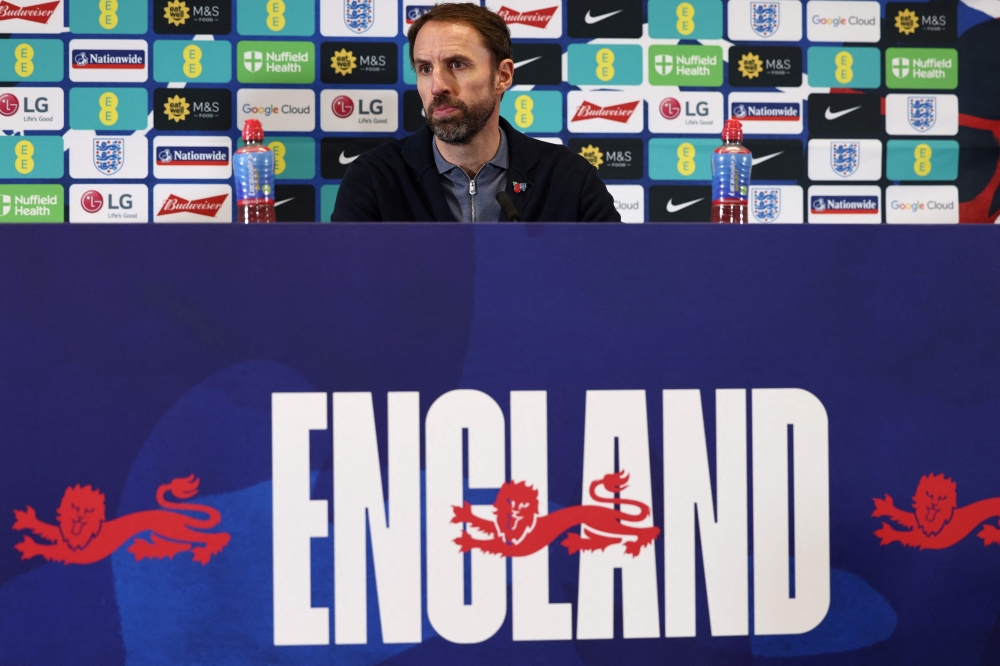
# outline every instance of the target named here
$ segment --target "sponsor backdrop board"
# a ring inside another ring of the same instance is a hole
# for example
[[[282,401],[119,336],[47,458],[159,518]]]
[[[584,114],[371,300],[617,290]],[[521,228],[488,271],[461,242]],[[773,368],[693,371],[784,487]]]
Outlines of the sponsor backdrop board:
[[[628,204],[614,195],[632,221],[705,221],[701,197],[685,199],[691,188],[709,186],[708,170],[687,171],[675,149],[684,143],[701,148],[717,140],[726,117],[742,119],[750,143],[793,141],[798,148],[754,154],[753,182],[774,195],[862,182],[879,190],[878,206],[866,219],[888,222],[888,188],[930,180],[951,212],[940,221],[991,222],[1000,217],[1000,88],[991,73],[1000,70],[1000,8],[982,0],[907,3],[876,0],[477,0],[504,18],[513,33],[516,86],[501,102],[501,114],[523,133],[562,143],[592,163],[609,185],[629,187]],[[64,197],[79,180],[96,187],[109,180],[132,190],[133,205],[149,204],[142,217],[156,219],[154,188],[182,180],[194,202],[214,198],[224,169],[212,153],[180,177],[158,163],[156,146],[177,145],[171,136],[237,148],[242,121],[257,117],[286,153],[277,159],[276,179],[284,185],[278,219],[327,220],[348,163],[360,151],[418,130],[425,123],[405,35],[409,25],[434,4],[431,0],[4,0],[0,5],[0,133],[9,136],[64,138],[64,167],[14,152],[21,139],[0,149],[0,178],[62,188]],[[753,220],[831,220],[829,211],[776,216],[767,196]],[[92,203],[64,201],[64,220]],[[211,221],[234,218],[231,199]],[[627,143],[632,160],[616,159]],[[10,222],[37,219],[28,214],[11,216]]]
[[[1000,328],[1000,239],[988,230],[902,227],[890,235],[864,226],[819,226],[803,237],[756,224],[737,235],[706,225],[664,225],[634,233],[618,228],[425,225],[421,227],[235,230],[198,225],[134,228],[80,224],[55,235],[4,225],[0,235],[0,374],[6,387],[0,410],[5,437],[0,472],[0,655],[10,664],[406,664],[415,665],[814,664],[1000,664],[1000,540],[999,355],[990,334]],[[131,222],[141,198],[118,183],[79,190],[86,221]],[[950,196],[938,185],[886,195],[889,209],[924,222],[927,207],[905,203]],[[771,222],[793,222],[803,198],[787,185]],[[639,202],[628,185],[614,185],[627,217]],[[47,205],[22,189],[0,188],[19,205]],[[180,189],[151,195],[158,208]],[[928,340],[948,339],[929,355]]]

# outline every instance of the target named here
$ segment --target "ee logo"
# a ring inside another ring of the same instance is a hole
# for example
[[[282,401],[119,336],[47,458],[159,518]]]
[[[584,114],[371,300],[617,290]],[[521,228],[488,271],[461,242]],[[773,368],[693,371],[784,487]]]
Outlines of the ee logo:
[[[35,164],[32,158],[35,150],[33,144],[27,140],[22,140],[17,143],[14,150],[15,154],[15,169],[20,173],[24,175],[31,173],[34,169]]]
[[[519,127],[524,128],[530,127],[534,123],[534,118],[532,111],[534,104],[533,99],[527,95],[521,95],[515,100],[514,105],[516,113],[515,116],[515,122]]]
[[[691,34],[695,28],[695,23],[693,19],[695,12],[693,5],[688,2],[683,2],[677,6],[675,14],[678,18],[676,24],[676,28],[679,33],[686,36]]]
[[[202,72],[202,68],[201,61],[203,54],[202,50],[196,45],[191,44],[183,49],[182,54],[184,60],[182,70],[185,76],[192,79],[200,76]]]
[[[274,172],[276,176],[281,174],[285,171],[287,164],[284,158],[287,154],[287,148],[281,141],[274,141],[268,145],[272,152],[274,160]]]
[[[99,101],[100,110],[99,115],[99,121],[106,126],[111,126],[118,122],[119,116],[117,109],[119,101],[117,95],[111,92],[106,92],[100,96]]]
[[[841,51],[835,55],[834,60],[836,68],[835,73],[835,77],[838,82],[845,84],[850,82],[854,77],[854,73],[852,69],[853,61],[853,57],[848,51]]]
[[[613,65],[615,58],[614,52],[611,49],[603,48],[597,51],[595,58],[597,63],[596,74],[597,78],[605,82],[611,80],[615,74],[615,69]]]
[[[118,17],[117,12],[119,5],[117,0],[99,0],[99,9],[100,13],[99,20],[99,24],[103,29],[110,30],[114,29],[118,24]]]
[[[678,158],[677,167],[678,172],[685,176],[689,176],[694,173],[696,166],[694,158],[696,154],[696,149],[690,142],[684,142],[678,146],[676,153]]]
[[[913,153],[915,158],[913,169],[916,175],[923,177],[929,175],[932,169],[931,159],[933,152],[931,148],[928,144],[923,143],[916,146]]]
[[[277,32],[283,29],[286,24],[286,20],[284,16],[286,6],[283,0],[268,0],[266,7],[267,9],[267,18],[266,25],[272,31]]]
[[[30,76],[34,71],[34,65],[32,60],[34,55],[34,50],[29,44],[23,43],[15,47],[14,52],[15,59],[14,70],[17,75],[23,78]]]

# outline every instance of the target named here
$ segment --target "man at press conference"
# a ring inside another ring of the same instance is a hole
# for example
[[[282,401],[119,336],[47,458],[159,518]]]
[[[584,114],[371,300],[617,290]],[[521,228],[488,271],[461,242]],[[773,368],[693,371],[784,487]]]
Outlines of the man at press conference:
[[[408,31],[411,63],[417,75],[417,85],[427,124],[410,137],[386,143],[363,154],[348,168],[338,192],[332,221],[458,221],[469,222],[526,221],[621,221],[613,199],[592,164],[564,147],[529,138],[516,130],[498,114],[502,95],[513,83],[514,68],[509,29],[500,16],[476,4],[440,4],[416,20]]]

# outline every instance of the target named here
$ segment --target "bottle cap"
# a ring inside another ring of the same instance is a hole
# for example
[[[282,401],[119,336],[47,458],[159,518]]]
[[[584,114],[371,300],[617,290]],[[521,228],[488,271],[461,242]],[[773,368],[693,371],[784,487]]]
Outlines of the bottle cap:
[[[257,119],[247,119],[245,122],[242,133],[243,142],[257,141],[258,142],[263,141],[264,133],[260,121]]]
[[[743,133],[742,126],[739,120],[731,118],[726,121],[722,133],[722,140],[725,142],[741,142],[743,138]]]

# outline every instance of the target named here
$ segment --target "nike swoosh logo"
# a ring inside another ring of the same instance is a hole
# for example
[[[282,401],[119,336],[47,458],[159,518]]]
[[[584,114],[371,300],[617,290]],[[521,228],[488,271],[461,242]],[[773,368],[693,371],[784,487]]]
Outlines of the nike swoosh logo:
[[[752,166],[755,166],[774,158],[786,151],[780,151],[775,153],[774,153],[760,157],[752,157]]]
[[[274,207],[277,207],[294,200],[294,197],[287,199],[281,201],[275,202]]]
[[[597,23],[617,14],[622,12],[624,10],[622,9],[608,13],[597,16],[592,16],[590,10],[588,10],[584,18],[585,21],[588,25]]]
[[[346,165],[350,164],[358,158],[360,154],[349,157],[345,156],[345,151],[342,151],[338,158],[339,164]]]
[[[861,108],[861,105],[851,108],[836,112],[832,112],[829,106],[825,111],[825,118],[830,121],[834,120]]]
[[[525,65],[529,64],[542,58],[542,56],[538,56],[533,58],[514,63],[514,70]]]
[[[668,200],[666,205],[666,209],[668,213],[675,213],[679,211],[689,207],[703,200],[705,198],[703,197],[691,201],[675,205],[673,204],[672,199]]]

